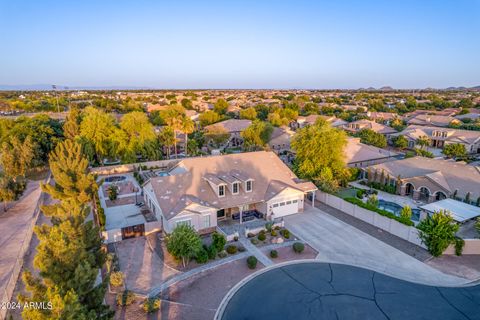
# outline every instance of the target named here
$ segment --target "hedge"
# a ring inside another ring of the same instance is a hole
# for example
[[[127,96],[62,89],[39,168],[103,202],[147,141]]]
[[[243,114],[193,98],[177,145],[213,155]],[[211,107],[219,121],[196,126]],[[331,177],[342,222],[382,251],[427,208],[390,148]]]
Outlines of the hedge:
[[[351,203],[368,210],[373,211],[381,215],[397,221],[408,226],[414,226],[414,223],[409,219],[407,220],[401,217],[398,217],[392,213],[367,204],[360,200],[356,198],[349,197],[344,199],[346,201]]]

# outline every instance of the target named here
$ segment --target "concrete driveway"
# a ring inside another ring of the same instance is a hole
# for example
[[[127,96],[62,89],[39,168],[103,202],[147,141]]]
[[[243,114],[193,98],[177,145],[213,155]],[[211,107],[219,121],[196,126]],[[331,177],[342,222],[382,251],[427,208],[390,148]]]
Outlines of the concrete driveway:
[[[285,217],[285,226],[319,252],[317,259],[325,262],[340,263],[348,264],[369,269],[401,279],[424,284],[443,286],[458,286],[469,282],[469,280],[445,274],[391,246],[315,208],[308,206],[304,213]]]

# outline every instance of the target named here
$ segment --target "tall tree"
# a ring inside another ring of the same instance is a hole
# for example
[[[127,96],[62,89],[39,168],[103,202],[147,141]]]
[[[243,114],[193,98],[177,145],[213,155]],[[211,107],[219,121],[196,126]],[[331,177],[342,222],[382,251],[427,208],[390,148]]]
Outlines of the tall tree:
[[[272,125],[270,123],[261,121],[260,120],[256,120],[248,127],[242,132],[241,131],[241,136],[244,140],[244,145],[245,149],[250,150],[254,150],[260,147],[264,147],[269,140],[273,129]]]
[[[188,153],[188,134],[192,133],[193,132],[195,128],[195,124],[193,120],[186,116],[183,116],[181,119],[181,131],[184,133],[185,137],[185,154],[187,157]]]
[[[83,119],[80,126],[80,134],[93,145],[95,152],[95,156],[98,163],[103,163],[103,158],[111,153],[111,148],[112,136],[115,131],[115,120],[113,116],[95,108],[91,107],[87,107],[84,111]]]
[[[127,159],[135,162],[137,153],[149,157],[156,158],[154,149],[156,137],[153,126],[144,112],[135,111],[125,115],[120,122],[120,128],[123,130],[126,141],[125,145],[126,147],[125,153],[130,156],[124,157]]]
[[[2,145],[1,152],[1,156],[0,160],[6,176],[11,177],[15,182],[17,179],[17,177],[25,177],[28,168],[30,168],[32,164],[34,155],[34,146],[30,136],[27,136],[23,143],[15,136],[10,139],[9,143],[5,142]]]
[[[222,115],[226,113],[228,108],[228,102],[223,99],[219,99],[215,102],[213,111],[217,113]]]
[[[69,112],[64,123],[63,128],[65,138],[70,139],[75,139],[80,133],[81,114],[78,108],[72,108]]]
[[[171,148],[176,142],[176,138],[175,133],[171,127],[165,126],[167,127],[162,128],[158,136],[161,145],[163,145],[167,150],[167,158],[170,159],[170,152]]]

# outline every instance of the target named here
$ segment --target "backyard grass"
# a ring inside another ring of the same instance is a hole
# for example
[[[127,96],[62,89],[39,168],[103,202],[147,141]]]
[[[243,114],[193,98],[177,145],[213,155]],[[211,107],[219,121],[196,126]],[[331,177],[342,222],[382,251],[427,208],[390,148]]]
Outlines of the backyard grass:
[[[353,188],[340,188],[335,195],[343,199],[349,198],[356,197],[357,189]]]

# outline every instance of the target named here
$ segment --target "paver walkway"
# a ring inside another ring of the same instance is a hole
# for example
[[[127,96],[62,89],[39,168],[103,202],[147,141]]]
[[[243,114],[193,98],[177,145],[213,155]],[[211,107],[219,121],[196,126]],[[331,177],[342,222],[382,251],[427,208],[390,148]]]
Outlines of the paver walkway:
[[[317,259],[327,262],[338,263],[343,263],[366,268],[402,279],[425,284],[447,286],[456,286],[468,283],[469,280],[445,274],[391,246],[330,215],[325,213],[318,209],[308,206],[304,213],[285,217],[285,226],[295,234],[319,252]]]
[[[256,257],[258,261],[260,261],[265,267],[273,265],[273,262],[266,256],[254,245],[250,242],[250,240],[244,237],[240,237],[239,241],[250,253]]]

